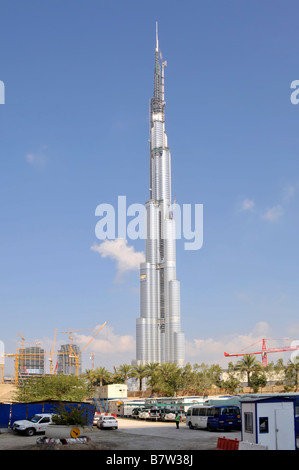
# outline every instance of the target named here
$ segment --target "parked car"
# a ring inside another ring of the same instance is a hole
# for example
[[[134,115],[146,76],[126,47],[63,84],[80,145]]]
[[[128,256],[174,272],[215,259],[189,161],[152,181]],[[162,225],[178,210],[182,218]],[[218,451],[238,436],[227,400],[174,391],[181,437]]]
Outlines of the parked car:
[[[162,416],[162,420],[169,421],[174,421],[176,416],[176,415],[175,411],[165,411]]]
[[[101,429],[107,428],[118,429],[118,421],[115,417],[111,415],[106,415],[108,416],[101,416],[97,422],[97,427]]]
[[[93,419],[93,425],[97,425],[97,423],[100,417],[101,417],[101,413],[97,412],[95,412]]]
[[[150,418],[150,409],[145,409],[145,408],[141,410],[140,410],[138,414],[138,418],[142,419],[146,419]]]
[[[161,410],[157,408],[152,408],[151,407],[150,412],[149,418],[153,419],[157,419],[161,418]]]
[[[52,421],[52,414],[48,413],[40,413],[42,414],[37,414],[28,419],[15,421],[12,426],[13,431],[24,434],[27,436],[32,436],[37,433],[45,432],[47,427]]]
[[[134,417],[138,417],[140,411],[141,412],[144,408],[142,407],[138,407],[140,408],[133,408],[132,411],[131,415]]]

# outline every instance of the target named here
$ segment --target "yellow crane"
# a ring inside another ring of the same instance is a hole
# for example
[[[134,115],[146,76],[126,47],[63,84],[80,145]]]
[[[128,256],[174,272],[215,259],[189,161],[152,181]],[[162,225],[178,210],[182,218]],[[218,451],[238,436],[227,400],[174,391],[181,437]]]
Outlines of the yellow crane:
[[[15,386],[18,386],[20,369],[23,370],[23,363],[24,359],[28,356],[37,356],[41,355],[44,356],[49,355],[50,367],[50,371],[53,375],[53,359],[55,344],[56,340],[57,328],[55,330],[53,344],[50,353],[42,352],[29,353],[25,352],[23,347],[25,339],[18,331],[18,333],[21,338],[21,348],[18,348],[16,353],[3,353],[3,361],[1,361],[1,376],[0,380],[3,380],[4,372],[4,357],[15,358]],[[78,377],[79,373],[80,356],[82,353],[94,339],[97,335],[104,327],[108,323],[107,321],[98,328],[94,334],[78,354],[75,353],[73,349],[71,343],[71,352],[66,353],[60,352],[59,355],[69,355],[69,357],[75,358],[75,371]],[[70,341],[74,340],[71,335],[74,332],[95,330],[93,329],[84,329],[82,330],[71,330],[61,333],[68,333]]]
[[[18,332],[17,332],[18,334],[21,338],[21,348],[20,352],[21,350],[20,357],[20,364],[21,370],[23,370],[24,362],[23,354],[24,350],[23,347],[24,349],[24,344],[25,338]]]
[[[69,329],[68,331],[63,331],[60,333],[64,334],[68,334],[69,338],[69,342],[70,349],[69,353],[61,353],[67,355],[68,355],[70,359],[70,370],[71,368],[71,359],[74,358],[75,360],[75,367],[76,375],[78,375],[77,372],[76,359],[76,355],[75,351],[73,347],[73,340],[72,333],[80,332],[85,331],[90,331],[93,329],[87,329],[73,330]],[[78,371],[79,373],[79,369],[78,367]]]
[[[35,356],[33,357],[39,356],[43,356],[43,357],[48,353],[42,352],[28,353],[24,353],[24,351],[18,348],[16,353],[4,353],[5,358],[6,357],[14,357],[15,359],[15,384],[16,388],[18,386],[20,371],[20,364],[23,359],[28,357],[29,356]]]
[[[79,377],[80,354],[81,355],[82,353],[94,339],[97,335],[104,327],[108,322],[106,321],[95,333],[78,354],[76,354],[72,347],[72,341],[73,339],[71,335],[73,332],[86,331],[90,330],[91,329],[77,330],[73,330],[69,329],[69,330],[65,332],[60,332],[63,333],[67,333],[69,334],[69,338],[71,342],[70,346],[72,351],[72,354],[75,359],[75,375]]]
[[[49,355],[50,355],[49,359],[50,363],[50,373],[53,374],[53,358],[55,346],[57,330],[57,327],[56,327],[54,335],[53,345],[52,346],[52,350],[51,350]]]
[[[20,374],[20,370],[22,370],[20,367],[21,362],[20,359],[22,359],[33,356],[35,357],[37,356],[41,356],[45,357],[45,356],[50,354],[51,355],[53,353],[40,352],[39,354],[38,352],[32,353],[25,353],[19,349],[18,348],[16,353],[4,353],[4,357],[13,358],[15,358],[15,386],[17,387],[19,382]],[[68,354],[70,353],[58,353],[59,355]]]

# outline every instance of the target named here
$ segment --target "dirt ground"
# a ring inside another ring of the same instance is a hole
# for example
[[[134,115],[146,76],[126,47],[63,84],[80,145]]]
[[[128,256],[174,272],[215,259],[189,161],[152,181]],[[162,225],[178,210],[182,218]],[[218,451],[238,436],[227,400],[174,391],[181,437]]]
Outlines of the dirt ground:
[[[0,403],[9,402],[13,399],[13,396],[16,391],[16,387],[14,385],[10,384],[0,384]]]
[[[180,424],[180,428],[176,429],[175,423],[154,422],[142,421],[130,419],[119,419],[119,430],[100,430],[96,427],[88,428],[84,434],[91,439],[87,443],[79,444],[38,444],[37,441],[44,435],[28,437],[9,432],[0,434],[0,450],[92,450],[119,451],[146,451],[150,450],[169,451],[216,450],[218,437],[225,436],[230,439],[240,439],[241,433],[237,431],[225,432],[210,432],[203,430],[191,430],[183,423]]]

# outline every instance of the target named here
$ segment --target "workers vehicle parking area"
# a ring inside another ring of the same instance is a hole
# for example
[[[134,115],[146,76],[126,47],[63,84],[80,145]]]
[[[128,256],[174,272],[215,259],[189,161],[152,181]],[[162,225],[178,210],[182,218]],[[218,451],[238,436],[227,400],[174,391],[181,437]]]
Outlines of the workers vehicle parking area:
[[[220,441],[223,450],[245,450],[244,446],[254,450],[295,450],[298,446],[299,429],[298,396],[280,395],[266,396],[246,396],[221,399],[199,404],[195,400],[184,402],[179,397],[178,402],[166,403],[166,399],[152,401],[144,403],[121,400],[106,402],[111,411],[99,411],[99,403],[71,402],[63,404],[70,413],[74,409],[81,412],[85,419],[81,429],[75,427],[66,437],[81,439],[81,450],[163,450],[167,451],[218,450]],[[0,450],[20,450],[41,449],[43,445],[51,445],[57,436],[50,433],[55,429],[51,424],[52,417],[51,410],[60,409],[56,402],[0,404]],[[235,449],[223,448],[227,445],[233,444]],[[121,414],[126,412],[127,416]]]
[[[184,423],[180,423],[179,429],[176,428],[175,422],[169,422],[138,420],[123,418],[117,418],[118,424],[118,429],[108,428],[102,429],[97,426],[92,426],[88,427],[84,430],[84,434],[90,438],[89,443],[80,447],[83,450],[166,450],[175,451],[182,450],[216,450],[217,446],[218,437],[225,437],[229,439],[240,439],[241,434],[239,431],[217,432],[210,432],[206,430],[199,430],[191,429]],[[38,449],[37,440],[37,435],[31,436],[27,436],[9,431],[0,435],[0,450],[27,450]]]

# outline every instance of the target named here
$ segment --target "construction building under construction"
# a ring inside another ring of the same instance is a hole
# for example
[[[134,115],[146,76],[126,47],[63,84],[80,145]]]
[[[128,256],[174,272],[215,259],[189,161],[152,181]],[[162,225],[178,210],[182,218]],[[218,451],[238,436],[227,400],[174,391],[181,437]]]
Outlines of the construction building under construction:
[[[79,368],[78,373],[81,374],[82,372],[82,365],[80,347],[75,344],[66,344],[61,346],[57,353],[57,369],[56,373],[58,374],[73,375],[71,374],[77,375],[76,365],[76,361],[79,361]]]
[[[41,348],[36,346],[34,347],[27,347],[19,350],[19,362],[18,366],[19,374],[34,375],[41,375],[45,373],[45,351]]]

